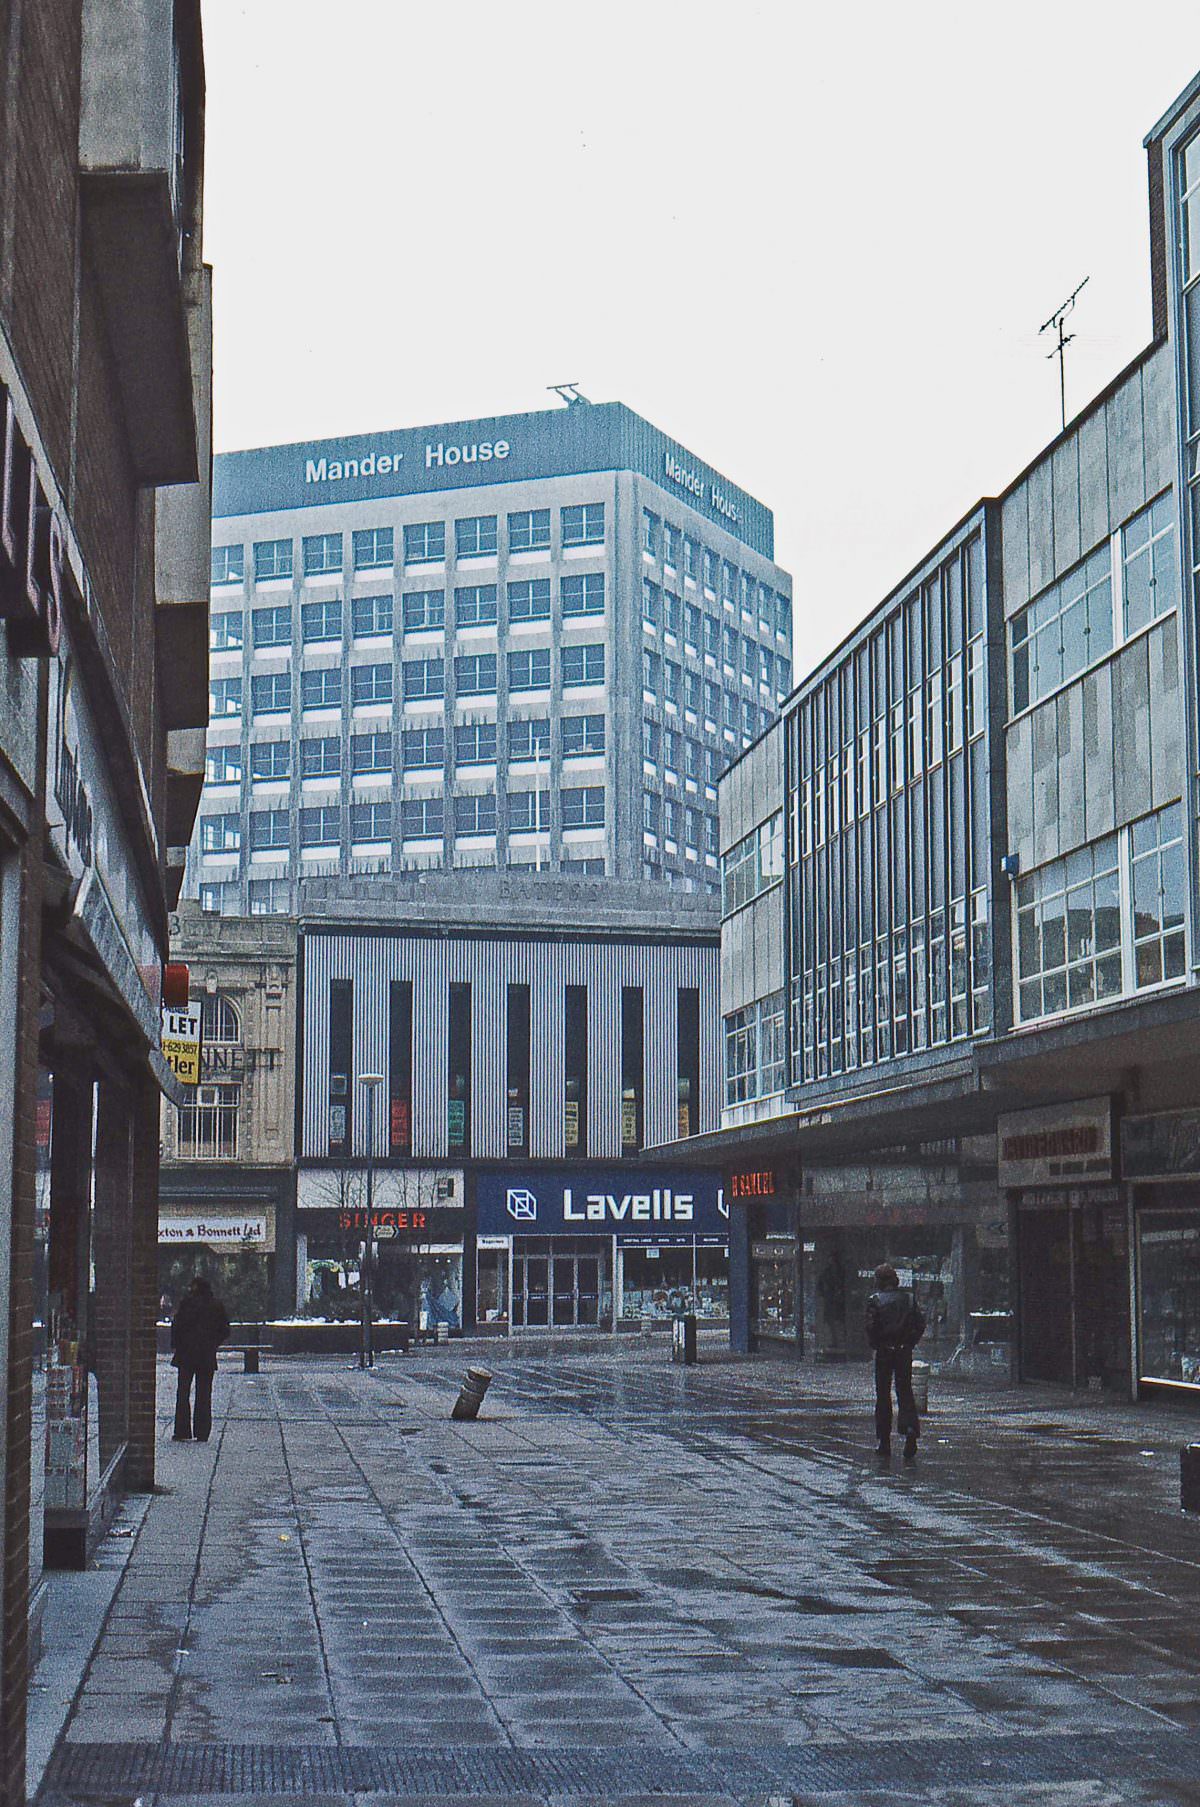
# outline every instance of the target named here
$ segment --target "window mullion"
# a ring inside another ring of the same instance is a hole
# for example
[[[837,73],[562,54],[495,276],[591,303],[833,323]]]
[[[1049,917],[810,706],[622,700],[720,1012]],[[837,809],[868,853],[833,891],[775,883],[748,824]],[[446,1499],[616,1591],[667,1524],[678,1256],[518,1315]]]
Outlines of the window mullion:
[[[1132,833],[1130,827],[1126,826],[1118,830],[1118,876],[1123,997],[1134,992],[1136,972],[1132,899]]]

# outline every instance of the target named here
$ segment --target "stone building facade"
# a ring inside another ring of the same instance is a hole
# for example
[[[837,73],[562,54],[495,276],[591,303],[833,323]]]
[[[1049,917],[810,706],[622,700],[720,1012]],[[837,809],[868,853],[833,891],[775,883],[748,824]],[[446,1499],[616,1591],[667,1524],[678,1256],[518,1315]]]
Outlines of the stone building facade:
[[[172,946],[176,958],[187,963],[202,1022],[199,1082],[182,1106],[164,1100],[159,1205],[159,1277],[163,1303],[175,1303],[194,1272],[207,1275],[235,1318],[246,1320],[290,1313],[294,1304],[294,1155],[296,924],[289,918],[252,919],[214,916],[184,902],[172,920]]]

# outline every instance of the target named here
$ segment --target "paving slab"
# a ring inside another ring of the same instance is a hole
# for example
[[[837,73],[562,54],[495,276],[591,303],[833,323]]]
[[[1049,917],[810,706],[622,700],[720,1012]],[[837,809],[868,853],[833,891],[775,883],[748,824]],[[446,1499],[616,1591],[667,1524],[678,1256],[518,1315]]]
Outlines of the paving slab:
[[[277,1359],[258,1377],[219,1373],[210,1445],[169,1442],[169,1371],[163,1372],[159,1493],[144,1502],[106,1616],[78,1664],[70,1710],[43,1787],[42,1806],[201,1807],[240,1799],[370,1807],[422,1802],[681,1802],[781,1807],[804,1801],[1024,1807],[1200,1807],[1200,1525],[1178,1513],[1177,1448],[1195,1429],[1185,1413],[1050,1393],[937,1384],[918,1467],[880,1471],[872,1456],[866,1373],[712,1357],[694,1369],[671,1368],[657,1348],[598,1341],[594,1350],[487,1349],[495,1379],[480,1421],[448,1421],[466,1352],[451,1345],[358,1374],[329,1359]]]

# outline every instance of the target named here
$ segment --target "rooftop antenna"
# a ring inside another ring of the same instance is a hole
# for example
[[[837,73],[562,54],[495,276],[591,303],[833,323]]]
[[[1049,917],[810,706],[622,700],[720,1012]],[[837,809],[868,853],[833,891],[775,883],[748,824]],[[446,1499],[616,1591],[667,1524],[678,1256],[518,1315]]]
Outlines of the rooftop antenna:
[[[548,385],[550,391],[556,393],[566,403],[568,407],[583,404],[589,404],[589,398],[583,395],[575,382]]]
[[[1075,334],[1064,334],[1064,322],[1073,310],[1078,296],[1090,278],[1086,276],[1078,286],[1039,329],[1039,335],[1052,328],[1057,330],[1057,342],[1051,352],[1046,355],[1048,359],[1057,357],[1060,365],[1060,397],[1062,426],[1065,431],[1067,420],[1065,396],[1065,347],[1074,340]]]

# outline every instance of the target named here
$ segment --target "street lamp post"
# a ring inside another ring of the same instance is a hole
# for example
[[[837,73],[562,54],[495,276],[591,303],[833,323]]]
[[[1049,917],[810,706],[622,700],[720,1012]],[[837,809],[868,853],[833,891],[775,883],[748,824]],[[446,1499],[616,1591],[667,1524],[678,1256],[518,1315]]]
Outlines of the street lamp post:
[[[375,1142],[374,1104],[377,1088],[383,1084],[385,1076],[375,1073],[360,1074],[360,1083],[366,1090],[366,1217],[364,1251],[360,1286],[361,1313],[360,1370],[374,1366],[373,1329],[373,1297],[375,1246],[373,1210]]]

